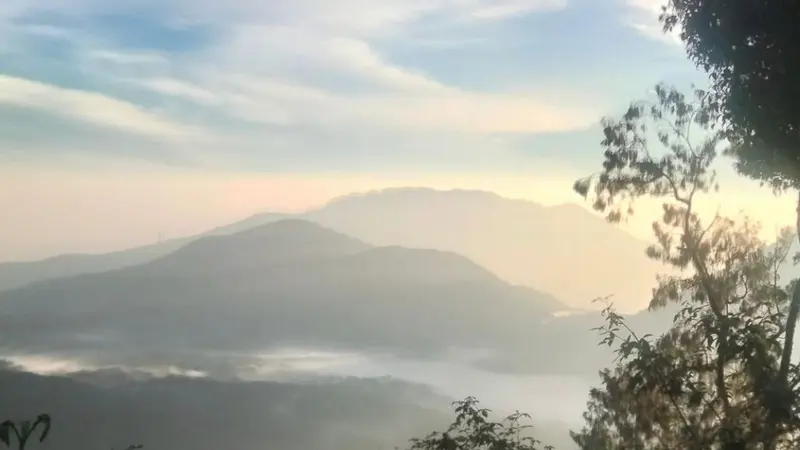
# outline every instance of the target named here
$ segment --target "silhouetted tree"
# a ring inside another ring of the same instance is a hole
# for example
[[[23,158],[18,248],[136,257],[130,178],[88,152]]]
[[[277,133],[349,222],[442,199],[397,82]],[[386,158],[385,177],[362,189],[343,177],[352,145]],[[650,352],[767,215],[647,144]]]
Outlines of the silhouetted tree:
[[[715,126],[719,118],[712,96],[698,90],[690,100],[675,90],[658,85],[656,103],[634,103],[620,120],[605,120],[605,162],[600,173],[575,183],[576,191],[592,198],[595,209],[605,213],[610,221],[618,221],[633,213],[633,201],[645,197],[663,200],[663,216],[652,224],[658,243],[648,249],[648,256],[680,270],[680,275],[661,277],[649,307],[654,310],[675,302],[681,306],[669,332],[660,337],[637,336],[612,309],[605,310],[606,324],[601,330],[608,345],[619,343],[617,367],[600,373],[604,387],[592,391],[584,429],[573,438],[584,449],[709,449],[790,448],[798,434],[796,387],[799,380],[790,363],[797,301],[789,302],[788,286],[781,286],[777,269],[786,260],[793,234],[786,229],[771,250],[757,238],[757,227],[748,221],[738,225],[718,215],[705,224],[695,209],[696,196],[717,188],[713,166],[725,135]],[[691,134],[702,137],[694,142]]]
[[[666,32],[678,28],[690,59],[710,75],[714,96],[714,102],[727,126],[728,137],[734,144],[730,150],[738,158],[737,167],[742,173],[766,182],[776,187],[800,187],[800,87],[797,81],[800,73],[800,3],[793,1],[759,0],[669,0],[660,18]]]
[[[454,407],[456,416],[454,422],[443,432],[433,432],[424,438],[412,438],[410,450],[549,450],[551,446],[543,446],[541,442],[526,434],[525,432],[533,426],[521,423],[523,419],[530,419],[529,415],[517,412],[499,421],[495,421],[490,418],[491,411],[485,408],[481,408],[478,401],[473,397],[469,397],[462,401],[454,402]]]
[[[15,442],[17,450],[25,450],[27,444],[34,435],[35,431],[41,426],[41,432],[39,435],[39,442],[43,442],[49,433],[51,425],[50,415],[44,414],[40,414],[33,423],[29,420],[24,420],[17,422],[8,419],[0,424],[0,442],[3,442],[7,447],[12,448]]]
[[[635,102],[619,120],[604,119],[604,161],[600,172],[575,183],[576,191],[591,200],[595,209],[605,214],[608,220],[615,223],[634,213],[635,200],[646,198],[663,201],[662,216],[652,224],[657,243],[648,249],[648,256],[672,268],[676,275],[660,276],[650,303],[650,310],[678,305],[670,330],[661,336],[638,335],[610,305],[602,311],[606,323],[599,329],[603,344],[616,348],[616,365],[600,373],[601,385],[591,391],[583,429],[572,433],[573,441],[583,450],[763,449],[771,450],[795,448],[800,438],[797,393],[800,376],[790,360],[798,304],[787,295],[793,286],[782,284],[777,271],[787,258],[794,235],[786,228],[774,245],[768,246],[758,238],[758,227],[746,219],[739,224],[718,215],[705,222],[696,211],[696,197],[718,188],[713,165],[724,144],[724,134],[717,126],[720,114],[711,95],[698,89],[690,99],[674,89],[659,84],[654,102]],[[499,424],[487,420],[470,398],[449,431],[433,434],[426,440],[414,441],[418,449],[470,449],[492,437]],[[497,448],[528,449],[521,443],[503,441]],[[479,416],[460,428],[467,417]]]

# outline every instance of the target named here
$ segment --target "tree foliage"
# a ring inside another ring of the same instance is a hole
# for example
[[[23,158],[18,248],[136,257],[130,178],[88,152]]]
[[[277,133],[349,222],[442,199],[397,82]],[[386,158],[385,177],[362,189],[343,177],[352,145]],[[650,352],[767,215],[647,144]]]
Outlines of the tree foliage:
[[[29,441],[34,437],[37,430],[41,425],[41,431],[38,438],[38,442],[43,442],[47,437],[49,433],[51,425],[50,415],[44,414],[40,414],[34,421],[24,420],[17,422],[8,419],[0,424],[0,441],[11,449],[15,445],[17,450],[24,450]]]
[[[691,101],[673,89],[661,86],[656,89],[657,102],[633,104],[621,119],[605,121],[605,160],[602,172],[575,183],[576,191],[594,199],[594,208],[605,213],[609,220],[617,221],[632,213],[632,202],[645,196],[663,201],[663,215],[652,225],[658,243],[648,249],[648,256],[680,270],[678,275],[660,277],[649,307],[654,310],[675,302],[680,306],[670,330],[661,337],[637,336],[612,309],[605,309],[606,325],[601,329],[606,345],[618,345],[618,366],[601,372],[602,387],[591,392],[585,428],[572,437],[584,449],[765,449],[790,448],[798,437],[797,371],[790,361],[798,302],[778,277],[778,268],[786,259],[794,235],[786,229],[772,248],[757,238],[758,227],[747,220],[739,224],[718,215],[705,223],[695,209],[697,196],[716,188],[713,165],[725,136],[717,127],[719,111],[712,95],[696,90]]]
[[[715,96],[715,103],[728,127],[728,137],[735,145],[730,149],[738,158],[737,167],[742,173],[769,183],[776,187],[800,186],[800,85],[797,81],[800,71],[800,5],[797,1],[759,0],[669,0],[660,18],[666,32],[678,29],[689,57],[701,68],[709,74]]]
[[[415,438],[411,440],[411,446],[409,450],[552,450],[551,446],[544,445],[539,441],[527,434],[527,430],[532,429],[531,425],[522,423],[523,419],[530,419],[529,415],[517,412],[499,421],[492,420],[490,416],[491,411],[485,408],[481,408],[479,402],[473,397],[469,397],[464,400],[454,403],[456,417],[453,423],[443,432],[433,432],[424,438]]]
[[[657,242],[647,250],[648,256],[675,270],[657,279],[649,309],[672,308],[677,310],[670,329],[662,336],[638,335],[610,305],[603,311],[604,325],[598,329],[603,343],[617,350],[614,366],[600,372],[601,385],[590,392],[583,429],[571,433],[573,440],[582,450],[751,450],[773,450],[795,448],[800,442],[799,370],[790,360],[800,297],[788,295],[795,286],[777,275],[787,258],[794,235],[788,228],[769,247],[758,238],[758,226],[747,220],[737,222],[720,216],[701,217],[697,209],[697,198],[718,188],[713,165],[726,140],[718,125],[721,117],[713,96],[699,89],[689,97],[662,84],[655,89],[655,101],[634,103],[621,118],[604,120],[604,160],[601,171],[575,183],[575,189],[615,223],[634,213],[635,202],[645,198],[662,202],[662,214],[652,225]],[[490,426],[485,421],[468,427],[450,427],[460,439],[453,439],[452,431],[433,435],[414,449],[473,449]]]
[[[11,449],[20,450],[25,450],[30,442],[38,436],[38,442],[44,442],[47,438],[50,432],[51,426],[51,419],[49,414],[40,414],[34,421],[26,420],[17,421],[9,420],[0,423],[0,442]],[[124,450],[141,450],[144,446],[133,444],[127,446]]]

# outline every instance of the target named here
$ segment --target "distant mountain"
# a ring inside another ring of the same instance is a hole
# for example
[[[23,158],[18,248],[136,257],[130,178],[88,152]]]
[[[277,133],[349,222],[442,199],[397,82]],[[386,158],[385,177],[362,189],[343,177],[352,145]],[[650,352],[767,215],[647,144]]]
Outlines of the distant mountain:
[[[44,376],[0,367],[0,401],[3,417],[17,419],[34,418],[44,410],[52,416],[53,425],[46,441],[36,443],[35,448],[69,450],[124,448],[131,444],[143,445],[144,449],[241,450],[275,449],[284,450],[389,450],[409,447],[409,438],[424,436],[434,430],[444,429],[454,418],[450,398],[438,394],[427,387],[388,378],[316,378],[305,381],[282,382],[272,381],[251,382],[175,376],[160,378],[115,370]],[[544,442],[566,450],[576,448],[569,440],[566,423],[536,420],[534,435]]]
[[[163,256],[201,237],[225,235],[244,230],[253,227],[249,222],[243,221],[213,229],[198,236],[193,236],[172,239],[154,244],[119,251],[100,254],[66,254],[38,261],[10,262],[0,263],[0,291],[17,288],[34,282],[51,279],[62,278],[85,274],[98,273],[142,264]],[[266,213],[259,215],[261,224],[268,223],[286,218],[286,215],[274,213]]]
[[[11,370],[1,370],[0,377],[3,387],[0,393],[4,421],[9,416],[17,419],[34,418],[44,410],[52,416],[52,431],[44,443],[36,443],[36,448],[73,450],[123,448],[131,444],[140,444],[147,448],[211,450],[222,448],[237,450],[273,449],[292,450],[388,450],[405,445],[410,437],[424,434],[449,422],[451,414],[447,410],[449,399],[439,396],[423,387],[386,379],[348,379],[311,383],[243,382],[181,377],[157,378],[134,377],[123,373],[83,373],[61,376],[43,376]]]
[[[127,351],[157,355],[201,352],[258,353],[277,346],[329,346],[368,350],[377,349],[435,355],[451,347],[505,349],[519,340],[532,340],[540,323],[565,306],[545,293],[510,285],[464,257],[449,252],[392,247],[376,247],[307,221],[292,219],[264,225],[227,236],[204,237],[149,263],[101,273],[44,281],[0,293],[0,325],[6,352],[46,352],[96,350],[98,355],[121,356]]]
[[[266,265],[289,265],[298,262],[306,262],[326,258],[335,258],[370,250],[372,246],[354,238],[324,228],[312,222],[296,219],[285,219],[226,235],[212,235],[193,241],[171,253],[155,261],[148,268],[157,272],[176,270],[186,271],[191,270],[192,274],[201,273],[212,276],[251,269],[263,270]]]
[[[646,307],[660,266],[645,257],[646,243],[638,240],[579,206],[570,204],[546,207],[527,201],[506,199],[491,193],[476,191],[439,191],[428,189],[403,188],[348,196],[333,201],[319,210],[308,213],[305,217],[329,227],[378,245],[397,245],[453,251],[466,256],[511,283],[533,287],[550,293],[573,308],[587,308],[595,298],[612,294],[618,308],[630,311]]]
[[[310,220],[329,228],[377,245],[435,249],[462,254],[509,282],[549,292],[572,307],[585,309],[595,297],[613,294],[618,307],[623,310],[636,310],[646,306],[654,283],[654,276],[662,267],[644,257],[645,244],[576,205],[545,207],[532,202],[506,199],[490,193],[477,191],[441,191],[417,188],[402,188],[341,197],[321,208],[292,217]],[[197,236],[125,251],[100,255],[70,255],[37,262],[0,264],[0,290],[19,287],[35,281],[117,269],[148,262],[172,252]],[[257,215],[236,223],[210,231],[203,235],[224,235],[284,219],[287,215],[269,213]]]

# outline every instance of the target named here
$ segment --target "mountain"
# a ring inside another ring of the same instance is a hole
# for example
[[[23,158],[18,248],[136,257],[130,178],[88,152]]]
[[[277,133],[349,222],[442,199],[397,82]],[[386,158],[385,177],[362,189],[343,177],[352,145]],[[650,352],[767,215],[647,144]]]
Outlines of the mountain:
[[[546,207],[527,201],[506,199],[490,193],[477,191],[442,191],[418,188],[400,188],[347,196],[335,200],[321,208],[295,216],[380,246],[396,246],[434,249],[462,254],[509,282],[548,292],[574,308],[588,308],[594,298],[613,294],[616,305],[622,310],[632,311],[646,307],[654,280],[661,267],[644,256],[646,245],[577,205]],[[197,236],[125,251],[100,255],[71,255],[38,262],[0,264],[0,290],[18,287],[35,281],[117,269],[152,261],[202,236]],[[287,215],[268,213],[256,215],[242,221],[210,231],[204,235],[224,235],[284,219]]]
[[[183,377],[154,378],[129,375],[123,372],[76,373],[57,376],[44,376],[7,369],[0,372],[0,380],[4,387],[0,395],[4,413],[12,413],[15,419],[34,418],[44,410],[52,416],[52,431],[45,442],[35,446],[44,449],[95,449],[124,448],[133,443],[152,448],[211,450],[221,448],[246,450],[263,448],[317,450],[391,449],[405,444],[410,437],[426,433],[449,422],[448,400],[422,387],[391,380],[348,379],[301,383],[223,381]]]
[[[149,266],[157,272],[175,270],[190,270],[195,274],[213,275],[252,269],[262,270],[265,265],[286,265],[329,257],[333,258],[363,252],[372,248],[372,246],[354,238],[328,230],[314,223],[297,219],[285,219],[226,235],[211,235],[192,242],[157,260]]]
[[[386,378],[318,378],[294,382],[223,380],[180,376],[156,377],[117,370],[70,373],[46,376],[23,372],[12,367],[3,368],[0,360],[0,400],[4,421],[9,412],[14,419],[34,418],[44,410],[52,416],[53,425],[47,439],[42,443],[36,442],[35,448],[72,450],[124,448],[131,444],[142,444],[144,449],[243,450],[269,449],[292,450],[387,450],[409,447],[409,438],[425,436],[431,431],[444,429],[453,419],[451,399],[422,386]],[[565,422],[536,420],[535,437],[560,449],[572,449]]]
[[[201,237],[225,235],[251,228],[250,224],[245,221],[213,229],[199,236],[193,236],[168,240],[154,244],[103,254],[72,254],[62,255],[38,261],[10,262],[0,263],[0,291],[17,288],[37,281],[103,272],[137,265],[148,262],[163,256]],[[261,224],[284,219],[286,215],[266,213],[259,215]]]
[[[577,205],[546,207],[527,201],[506,199],[491,193],[476,191],[441,191],[403,188],[343,197],[318,210],[308,213],[305,217],[334,229],[379,245],[396,245],[452,251],[464,255],[510,283],[533,287],[552,294],[573,308],[587,308],[595,298],[612,294],[618,309],[629,311],[638,310],[646,306],[660,266],[645,257],[646,243],[638,240]]]
[[[280,346],[337,347],[437,355],[453,347],[501,350],[533,340],[542,321],[565,307],[548,294],[508,284],[463,256],[444,251],[374,246],[306,221],[291,218],[229,235],[204,237],[150,263],[99,273],[44,281],[0,293],[0,322],[6,352],[95,352],[95,358],[183,357],[200,353],[255,354]]]

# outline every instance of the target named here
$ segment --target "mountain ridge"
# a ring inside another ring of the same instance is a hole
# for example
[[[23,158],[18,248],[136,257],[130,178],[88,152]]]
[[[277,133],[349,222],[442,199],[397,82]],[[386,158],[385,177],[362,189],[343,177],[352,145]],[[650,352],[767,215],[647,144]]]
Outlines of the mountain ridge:
[[[148,263],[101,273],[43,281],[0,293],[0,324],[5,331],[4,342],[21,351],[80,351],[117,357],[127,349],[159,355],[172,354],[177,360],[195,352],[256,352],[279,345],[326,345],[435,354],[453,346],[503,349],[521,333],[528,334],[539,322],[565,307],[548,294],[508,284],[464,256],[438,250],[374,247],[308,221],[292,219],[268,224],[224,237],[208,237],[192,242],[180,250]]]
[[[0,263],[0,290],[21,286],[40,279],[63,277],[83,273],[96,273],[116,268],[138,265],[158,258],[204,236],[222,235],[289,218],[305,219],[378,246],[396,245],[412,248],[429,248],[454,252],[466,256],[507,282],[551,293],[575,308],[591,307],[591,299],[615,293],[621,309],[635,310],[643,308],[647,303],[658,267],[644,256],[645,243],[614,227],[581,206],[570,204],[547,206],[524,200],[507,199],[491,192],[470,190],[439,190],[427,188],[395,188],[384,190],[350,194],[335,198],[321,207],[299,214],[261,213],[201,234],[128,250],[97,255],[84,255],[37,262]],[[575,284],[576,277],[583,281]]]

